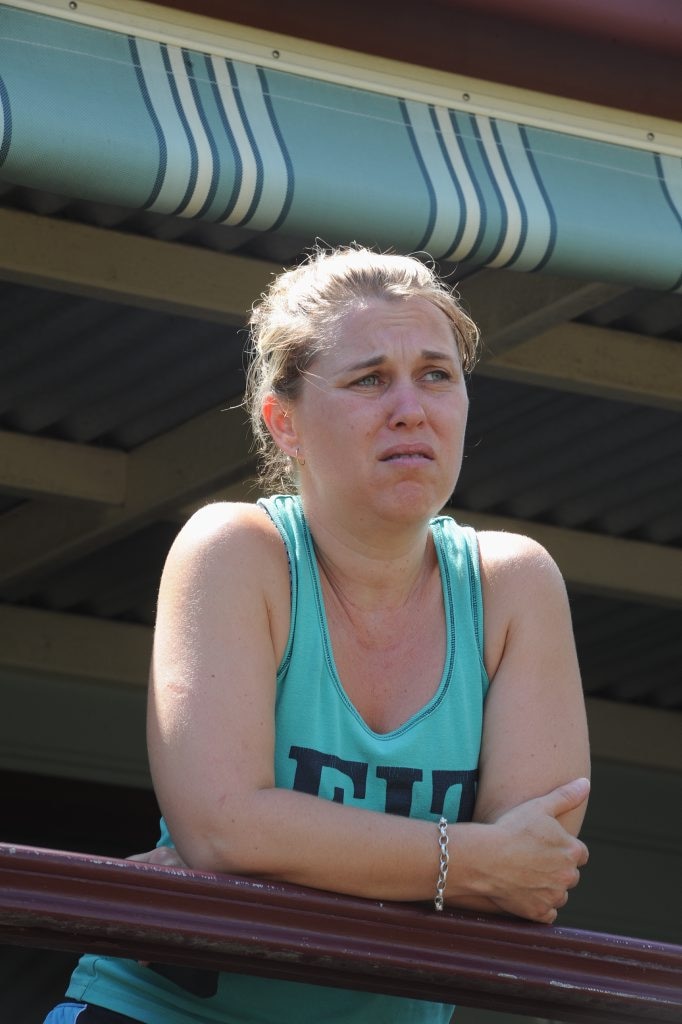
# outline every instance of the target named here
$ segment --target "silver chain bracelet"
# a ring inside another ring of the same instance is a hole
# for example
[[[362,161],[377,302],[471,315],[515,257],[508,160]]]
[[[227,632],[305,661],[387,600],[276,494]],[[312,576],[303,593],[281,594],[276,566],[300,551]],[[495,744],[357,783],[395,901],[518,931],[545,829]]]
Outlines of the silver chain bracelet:
[[[449,838],[448,833],[448,822],[445,817],[441,817],[438,824],[439,832],[438,838],[440,855],[439,858],[439,873],[436,885],[436,894],[434,899],[434,903],[436,911],[442,911],[444,906],[444,898],[448,869],[449,860],[448,847]]]

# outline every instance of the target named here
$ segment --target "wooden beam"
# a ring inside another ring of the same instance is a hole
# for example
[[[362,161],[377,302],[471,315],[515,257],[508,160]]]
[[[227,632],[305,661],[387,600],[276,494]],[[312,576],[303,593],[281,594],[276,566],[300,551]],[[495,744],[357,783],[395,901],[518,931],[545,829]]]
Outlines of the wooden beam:
[[[515,518],[476,512],[449,506],[445,511],[459,521],[480,530],[495,530],[522,534],[533,538],[547,548],[557,562],[568,584],[582,591],[670,606],[682,606],[682,554],[679,550],[650,543],[587,533]],[[257,480],[248,476],[207,496],[207,501],[255,501],[261,494]],[[181,509],[174,518],[181,524],[206,501],[190,503]]]
[[[55,567],[89,552],[167,514],[178,506],[191,502],[252,471],[252,462],[249,456],[249,437],[242,409],[223,410],[219,408],[209,411],[134,450],[128,457],[128,484],[125,502],[119,507],[95,507],[81,503],[69,503],[59,515],[55,515],[53,503],[29,502],[11,510],[0,518],[0,581],[5,599],[15,600],[15,587]]]
[[[0,492],[27,498],[54,498],[76,499],[106,505],[122,505],[125,499],[128,456],[124,452],[0,430]]]
[[[163,241],[108,229],[58,220],[16,210],[0,209],[0,279],[226,323],[244,323],[249,307],[282,267],[277,263],[220,253],[180,243]],[[525,338],[576,316],[623,293],[623,287],[547,275],[523,274],[500,270],[484,270],[465,280],[460,288],[465,304],[481,327],[486,348],[494,356]]]
[[[33,676],[57,677],[77,681],[146,687],[152,646],[152,630],[147,626],[4,604],[0,604],[0,670],[24,673]]]
[[[682,345],[676,342],[577,323],[567,323],[552,328],[488,359],[483,360],[476,371],[483,375],[541,385],[564,390],[666,408],[679,412],[682,408]]]
[[[527,339],[614,299],[627,290],[620,286],[589,282],[545,274],[525,274],[501,270],[484,270],[463,281],[459,287],[464,306],[471,314],[481,330],[483,350],[481,366]]]
[[[254,503],[261,497],[266,496],[261,485],[254,464],[252,473],[210,494],[207,498],[190,503],[177,510],[173,518],[181,526],[197,511],[208,502],[214,503],[219,502],[237,502]]]
[[[499,530],[527,535],[544,545],[557,562],[568,584],[584,591],[670,606],[682,606],[682,551],[649,543],[577,531],[513,518],[474,512],[465,509],[449,508],[445,510],[462,523],[469,524],[480,530]]]
[[[182,244],[149,238],[8,209],[0,209],[0,278],[22,284],[48,288],[79,295],[230,324],[244,324],[252,303],[268,285],[272,275],[282,269],[279,265]]]
[[[5,673],[26,675],[27,678],[55,678],[90,684],[102,683],[146,689],[152,645],[152,628],[140,625],[15,606],[0,603],[0,677]],[[593,758],[617,761],[638,766],[682,772],[682,746],[679,741],[680,717],[677,713],[588,697],[586,701]]]
[[[612,701],[596,698],[586,698],[591,749],[593,758],[620,762],[625,764],[677,772],[682,773],[682,713],[638,706],[618,701]]]

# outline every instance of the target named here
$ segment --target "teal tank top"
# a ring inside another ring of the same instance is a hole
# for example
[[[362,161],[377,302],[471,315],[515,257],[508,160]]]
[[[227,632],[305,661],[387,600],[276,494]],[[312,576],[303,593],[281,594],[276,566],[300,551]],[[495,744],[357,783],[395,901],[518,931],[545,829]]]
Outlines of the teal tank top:
[[[286,650],[277,673],[275,785],[368,809],[435,821],[443,814],[451,822],[471,820],[475,798],[484,704],[488,681],[483,662],[483,617],[476,533],[445,516],[432,519],[431,529],[440,567],[446,623],[446,654],[442,678],[432,698],[402,726],[388,733],[375,733],[364,721],[345,692],[334,663],[313,542],[298,497],[285,495],[259,501],[281,533],[288,555],[291,590],[291,622]],[[354,1024],[447,1024],[454,1009],[451,1005],[233,974],[164,967],[142,968],[134,961],[87,955],[80,960],[66,995],[101,1005],[149,1024]],[[161,845],[173,842],[162,819]]]

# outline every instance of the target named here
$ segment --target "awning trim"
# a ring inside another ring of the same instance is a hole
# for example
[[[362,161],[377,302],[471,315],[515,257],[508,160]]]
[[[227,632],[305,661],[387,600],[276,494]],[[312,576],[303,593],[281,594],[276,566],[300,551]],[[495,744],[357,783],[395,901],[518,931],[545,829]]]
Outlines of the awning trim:
[[[0,5],[1,181],[77,198],[260,231],[283,230],[297,237],[352,241],[416,250],[475,269],[482,266],[536,270],[662,289],[678,288],[682,279],[682,159],[539,128],[523,122],[355,89],[171,45],[78,24]]]
[[[677,124],[668,120],[536,92],[390,60],[202,16],[156,6],[151,17],[148,4],[130,0],[102,0],[79,4],[73,10],[61,0],[5,0],[5,6],[45,14],[69,22],[99,28],[181,48],[187,47],[219,57],[318,80],[428,104],[440,105],[484,116],[523,121],[526,125],[655,152],[682,156],[682,138]]]

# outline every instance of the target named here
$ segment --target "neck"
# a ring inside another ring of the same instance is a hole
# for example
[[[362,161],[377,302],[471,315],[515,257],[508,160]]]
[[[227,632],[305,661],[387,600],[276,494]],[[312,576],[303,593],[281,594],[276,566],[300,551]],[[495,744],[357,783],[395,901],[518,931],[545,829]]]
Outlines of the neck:
[[[408,524],[382,524],[380,530],[350,528],[344,523],[317,516],[314,509],[309,509],[304,505],[322,575],[336,595],[359,610],[371,611],[378,608],[388,611],[404,607],[411,597],[418,592],[429,577],[437,561],[428,523]]]

